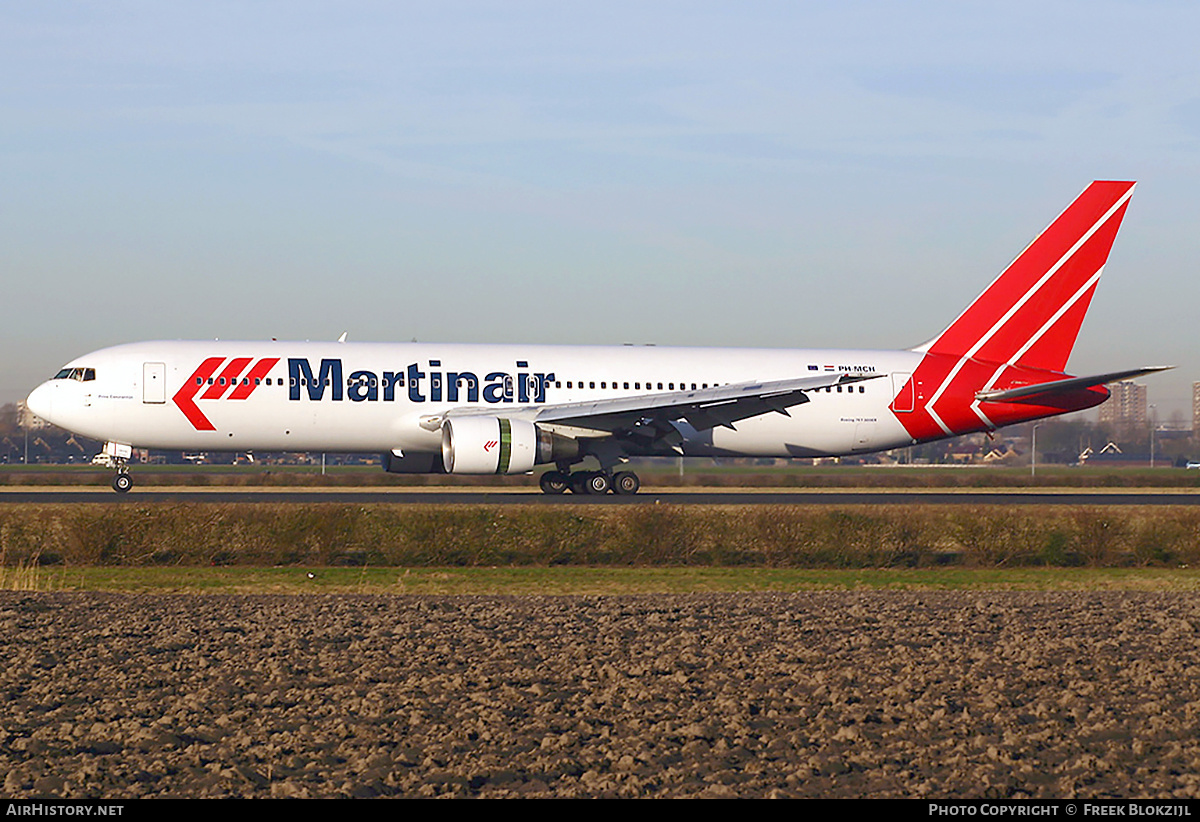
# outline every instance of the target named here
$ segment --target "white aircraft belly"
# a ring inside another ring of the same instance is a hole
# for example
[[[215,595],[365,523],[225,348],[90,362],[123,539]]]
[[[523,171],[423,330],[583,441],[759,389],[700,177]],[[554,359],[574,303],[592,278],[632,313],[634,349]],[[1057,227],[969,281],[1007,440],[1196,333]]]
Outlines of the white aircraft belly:
[[[833,407],[819,407],[826,398],[819,396],[810,403],[792,410],[791,416],[767,414],[737,423],[734,430],[719,428],[711,430],[712,452],[742,454],[749,456],[780,457],[839,455],[888,449],[909,444],[911,439],[890,411],[852,402],[838,403]]]

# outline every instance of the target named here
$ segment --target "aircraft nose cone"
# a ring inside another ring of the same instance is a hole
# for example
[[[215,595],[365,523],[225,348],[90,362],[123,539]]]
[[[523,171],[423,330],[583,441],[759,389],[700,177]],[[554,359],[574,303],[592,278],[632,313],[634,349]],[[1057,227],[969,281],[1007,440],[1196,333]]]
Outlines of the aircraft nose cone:
[[[45,421],[52,422],[53,402],[55,387],[48,382],[40,385],[31,392],[26,401],[27,408],[35,415]]]

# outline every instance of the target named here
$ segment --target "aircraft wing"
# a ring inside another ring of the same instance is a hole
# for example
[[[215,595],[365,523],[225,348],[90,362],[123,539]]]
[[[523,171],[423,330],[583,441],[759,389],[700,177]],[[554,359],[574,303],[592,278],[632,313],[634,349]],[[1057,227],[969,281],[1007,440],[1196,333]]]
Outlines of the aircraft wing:
[[[628,435],[644,435],[657,440],[669,429],[671,422],[683,420],[699,431],[722,426],[733,429],[735,422],[770,412],[789,415],[788,408],[808,402],[807,391],[878,378],[879,374],[863,375],[840,372],[808,377],[765,382],[746,382],[707,388],[569,403],[516,407],[503,411],[502,416]],[[498,415],[495,408],[463,407],[450,410],[443,415],[422,422],[426,427],[437,428],[443,418],[480,415]]]
[[[1089,388],[1109,383],[1132,378],[1173,368],[1173,366],[1154,366],[1090,376],[1069,378],[1008,389],[984,391],[976,394],[976,400],[988,402],[1014,402],[1035,401],[1051,395],[1074,390]]]

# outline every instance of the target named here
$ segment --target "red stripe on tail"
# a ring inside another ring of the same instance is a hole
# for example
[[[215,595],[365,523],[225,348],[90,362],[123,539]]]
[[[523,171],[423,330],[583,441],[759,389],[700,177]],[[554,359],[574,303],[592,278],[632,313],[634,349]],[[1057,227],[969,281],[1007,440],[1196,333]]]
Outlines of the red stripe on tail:
[[[1015,359],[1015,364],[1052,371],[1064,370],[1090,298],[1090,292],[1080,299],[1075,296],[1102,270],[1125,212],[1134,182],[1095,181],[1005,269],[1003,273],[965,310],[955,322],[927,346],[929,353],[968,356],[1000,363]],[[1055,318],[1073,297],[1083,302],[1078,307]],[[1018,357],[1019,350],[1040,335],[1040,339]]]

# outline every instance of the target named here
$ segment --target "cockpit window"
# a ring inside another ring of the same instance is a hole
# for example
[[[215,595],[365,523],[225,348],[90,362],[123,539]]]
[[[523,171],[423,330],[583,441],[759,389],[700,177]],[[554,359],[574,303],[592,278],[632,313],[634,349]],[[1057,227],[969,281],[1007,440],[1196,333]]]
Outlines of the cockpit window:
[[[64,368],[57,373],[53,379],[73,379],[79,381],[92,381],[96,379],[96,373],[94,368],[85,368],[79,367],[77,368]]]

